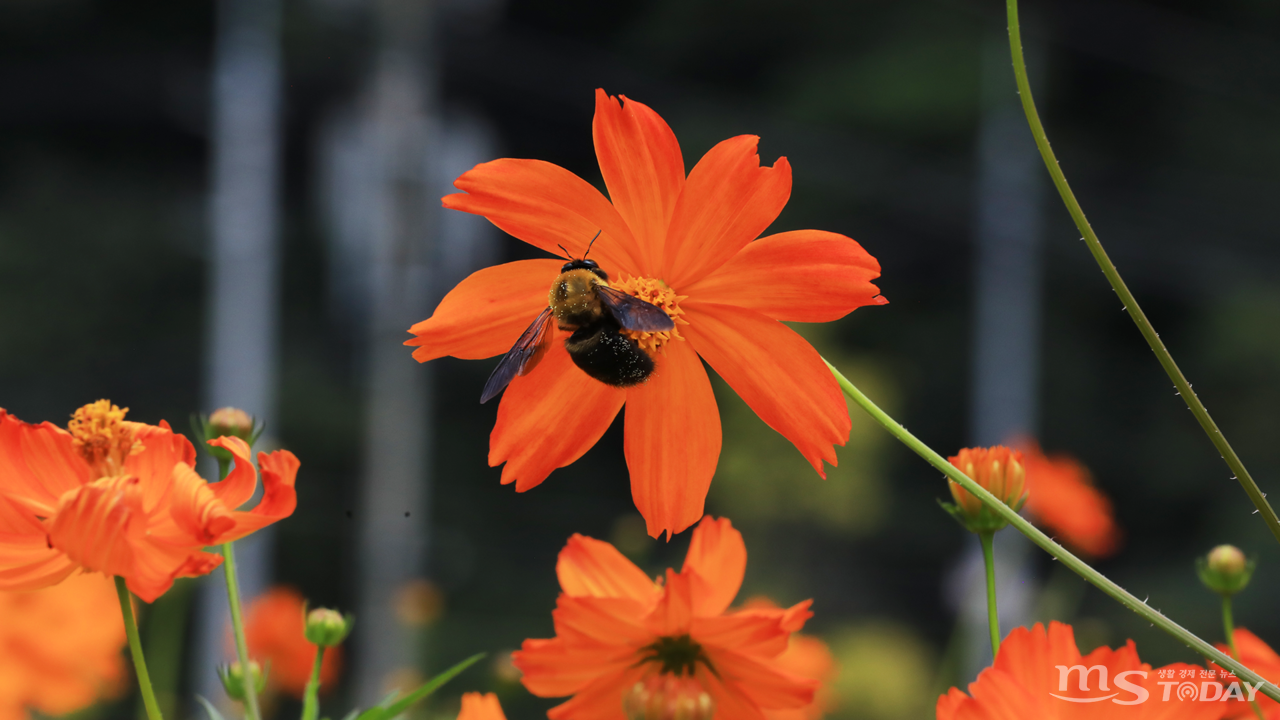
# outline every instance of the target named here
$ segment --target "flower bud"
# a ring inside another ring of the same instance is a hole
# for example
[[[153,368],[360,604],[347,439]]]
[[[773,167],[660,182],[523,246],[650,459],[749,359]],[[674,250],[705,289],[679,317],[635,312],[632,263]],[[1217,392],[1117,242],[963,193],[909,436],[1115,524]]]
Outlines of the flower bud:
[[[956,467],[1015,511],[1020,510],[1028,496],[1025,486],[1025,469],[1021,452],[1002,446],[997,446],[990,448],[964,448],[959,454],[948,459]],[[943,507],[968,529],[976,533],[993,532],[1002,528],[1008,523],[955,481],[948,480],[950,491],[956,504],[943,503]]]
[[[238,408],[230,407],[223,407],[213,412],[209,417],[206,424],[206,435],[208,439],[224,436],[236,436],[249,443],[254,434],[255,420],[246,412]]]
[[[351,615],[344,616],[335,610],[324,608],[319,608],[309,612],[306,617],[305,629],[304,634],[307,640],[313,644],[324,647],[333,647],[341,644],[352,628],[354,619]]]
[[[713,698],[703,688],[699,682],[691,677],[679,677],[666,673],[649,676],[636,684],[623,697],[623,708],[628,720],[711,720],[715,713],[715,704]]]
[[[242,666],[238,661],[227,665],[222,665],[217,668],[218,675],[228,696],[234,700],[244,701],[245,697],[244,690],[245,680]],[[256,694],[261,694],[265,688],[267,676],[257,661],[251,660],[249,664]]]
[[[1247,559],[1241,550],[1229,544],[1216,546],[1206,557],[1198,560],[1198,573],[1203,583],[1213,591],[1226,596],[1232,595],[1244,589],[1250,581],[1255,565],[1254,561]]]

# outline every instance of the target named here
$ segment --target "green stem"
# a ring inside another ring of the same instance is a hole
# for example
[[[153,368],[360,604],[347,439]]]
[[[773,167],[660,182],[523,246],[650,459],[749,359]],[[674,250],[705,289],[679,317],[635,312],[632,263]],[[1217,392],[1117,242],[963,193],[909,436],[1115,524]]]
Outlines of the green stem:
[[[980,532],[979,536],[982,547],[986,576],[986,584],[988,619],[992,648],[993,658],[998,655],[1000,644],[1000,635],[997,607],[993,545],[994,532]]]
[[[1234,659],[1239,660],[1240,656],[1236,644],[1234,636],[1234,629],[1231,596],[1224,594],[1223,597],[1222,610],[1223,622],[1226,640],[1228,646]],[[1266,720],[1259,704],[1255,699],[1250,701],[1255,714],[1259,720]]]
[[[994,512],[1063,564],[1108,595],[1203,656],[1207,657],[1251,683],[1260,683],[1262,693],[1280,702],[1280,689],[1249,669],[1157,611],[1100,573],[1058,544],[908,431],[879,408],[835,368],[827,363],[845,394],[884,427],[896,438],[940,471],[978,498]]]
[[[222,545],[222,550],[231,619],[238,658],[242,670],[244,698],[247,720],[261,720],[254,679],[250,664],[236,571],[236,565],[233,544],[229,542]]]
[[[114,579],[121,608],[123,619],[141,693],[149,720],[163,720],[149,675],[132,606],[131,596],[124,578],[117,575]]]
[[[318,695],[323,657],[325,650],[325,646],[317,646],[317,651],[315,657],[311,674],[304,691],[303,707],[301,716],[302,720],[315,720],[318,716]]]
[[[1092,255],[1184,401],[1222,457],[1276,538],[1280,542],[1280,520],[1251,476],[1194,391],[1122,279],[1094,232],[1067,181],[1051,148],[1034,103],[1023,55],[1018,18],[1017,0],[1006,0],[1011,54],[1021,102],[1037,146],[1055,185]]]

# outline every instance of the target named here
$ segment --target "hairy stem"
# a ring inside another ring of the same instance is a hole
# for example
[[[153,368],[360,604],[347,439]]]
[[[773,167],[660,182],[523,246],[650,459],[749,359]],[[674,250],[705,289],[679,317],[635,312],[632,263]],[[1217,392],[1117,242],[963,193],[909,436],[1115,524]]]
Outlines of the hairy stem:
[[[135,617],[133,611],[131,596],[124,578],[117,575],[114,579],[121,608],[123,619],[141,694],[149,720],[163,720],[147,668]]]
[[[989,630],[992,647],[993,659],[998,655],[1001,635],[999,627],[995,578],[995,569],[993,547],[994,532],[980,532],[979,536],[981,543],[985,568],[988,618]]]
[[[242,670],[244,700],[247,720],[260,720],[261,718],[256,691],[256,685],[251,669],[246,638],[237,577],[233,543],[228,542],[221,546],[223,556],[229,606],[238,659]]]
[[[1108,595],[1201,655],[1210,659],[1251,683],[1260,683],[1261,692],[1271,698],[1280,701],[1280,689],[1145,603],[1097,571],[1036,528],[1016,512],[913,435],[876,405],[834,367],[827,363],[845,394],[878,422],[896,438],[944,474],[978,498],[994,512],[1063,564]]]
[[[1023,55],[1016,0],[1006,0],[1011,53],[1020,99],[1037,146],[1055,185],[1092,255],[1184,401],[1222,457],[1277,540],[1280,541],[1280,520],[1251,476],[1194,391],[1122,279],[1097,237],[1072,191],[1051,148],[1032,96]]]

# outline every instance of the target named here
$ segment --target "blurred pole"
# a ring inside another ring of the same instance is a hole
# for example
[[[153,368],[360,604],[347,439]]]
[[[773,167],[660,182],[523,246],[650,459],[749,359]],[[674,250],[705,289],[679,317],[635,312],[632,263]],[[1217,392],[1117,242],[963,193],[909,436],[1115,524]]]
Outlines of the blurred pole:
[[[1038,407],[1039,357],[1042,269],[1041,257],[1043,168],[1017,98],[1006,36],[1002,33],[985,42],[983,62],[983,108],[977,145],[978,163],[975,240],[975,300],[970,431],[975,446],[1001,445],[1020,435],[1035,433]],[[997,594],[1002,634],[1029,621],[1031,598],[1029,556],[1031,545],[1016,531],[1006,530],[996,534]],[[990,662],[983,568],[978,542],[974,537],[961,567],[961,616],[968,648],[964,670],[970,678]]]
[[[279,0],[218,0],[212,77],[211,174],[209,288],[206,352],[205,411],[228,405],[239,407],[265,421],[268,435],[275,430],[279,280],[278,229],[281,77]],[[193,691],[215,702],[227,701],[214,667],[227,661],[225,629],[229,620],[225,578],[219,570],[201,582],[192,670]],[[261,593],[269,582],[273,537],[270,527],[236,544],[240,584],[246,601]],[[204,467],[206,476],[216,472],[211,462]]]
[[[399,671],[416,669],[420,659],[415,637],[395,614],[396,592],[423,573],[429,496],[430,418],[429,369],[413,361],[403,344],[409,327],[429,313],[431,235],[429,219],[439,201],[428,202],[429,176],[426,165],[432,160],[436,83],[431,46],[433,3],[420,0],[373,0],[379,42],[365,108],[371,128],[373,207],[372,211],[370,297],[367,343],[366,429],[357,543],[360,579],[354,661],[356,702],[366,706],[379,700]]]

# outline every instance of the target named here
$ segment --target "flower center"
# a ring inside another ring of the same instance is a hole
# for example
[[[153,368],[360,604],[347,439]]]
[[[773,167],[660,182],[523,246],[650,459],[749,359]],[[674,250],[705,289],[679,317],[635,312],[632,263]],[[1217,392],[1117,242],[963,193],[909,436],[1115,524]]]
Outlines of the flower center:
[[[641,649],[640,663],[657,663],[661,665],[660,673],[678,676],[693,676],[698,663],[705,665],[708,669],[712,669],[711,664],[700,644],[693,640],[689,634],[660,637],[657,641]]]
[[[661,280],[643,277],[622,277],[609,282],[610,286],[646,301],[660,308],[676,323],[677,327],[669,331],[650,332],[622,330],[621,334],[635,341],[640,348],[650,353],[661,349],[669,340],[676,339],[684,340],[679,334],[678,325],[689,323],[681,316],[685,313],[678,304],[688,296],[679,295]]]
[[[135,441],[133,429],[123,421],[128,408],[121,408],[104,399],[77,409],[66,427],[73,438],[73,446],[93,469],[96,478],[118,475],[122,474],[125,460],[131,454],[141,451],[141,445]]]
[[[697,680],[663,673],[650,675],[635,684],[623,697],[623,709],[628,720],[711,720],[715,713],[715,702]]]

